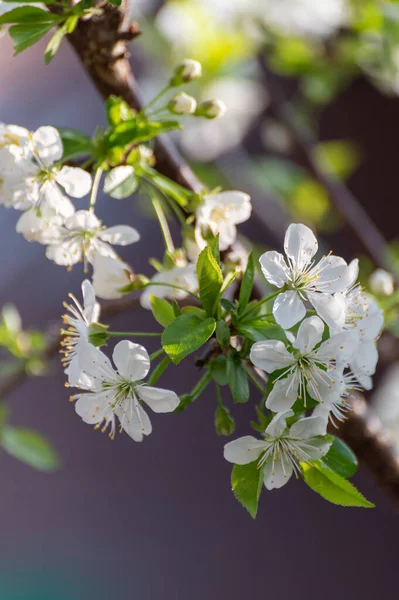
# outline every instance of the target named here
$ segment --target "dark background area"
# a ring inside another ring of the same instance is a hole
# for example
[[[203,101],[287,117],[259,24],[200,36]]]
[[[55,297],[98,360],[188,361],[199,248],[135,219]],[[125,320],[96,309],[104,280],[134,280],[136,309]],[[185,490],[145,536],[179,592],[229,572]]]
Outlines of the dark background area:
[[[227,598],[235,600],[254,596],[279,600],[294,598],[333,600],[337,598],[396,599],[399,523],[397,510],[374,485],[363,468],[354,480],[364,494],[378,506],[374,509],[344,509],[326,503],[300,482],[293,480],[279,492],[263,493],[256,523],[239,505],[230,491],[230,468],[221,455],[224,441],[215,435],[213,421],[216,400],[211,390],[186,412],[173,416],[151,415],[155,432],[140,445],[121,435],[113,442],[83,423],[68,400],[60,365],[55,361],[48,379],[31,379],[9,398],[13,422],[38,429],[55,443],[63,459],[63,468],[53,476],[38,473],[2,454],[0,458],[0,600],[103,600],[117,596],[129,599],[201,600]],[[0,39],[0,120],[34,129],[45,124],[82,128],[90,134],[103,119],[102,103],[66,43],[50,66],[44,67],[41,44],[13,60],[9,39]],[[399,123],[399,101],[384,98],[363,80],[356,81],[327,111],[322,122],[322,136],[329,139],[351,138],[359,142],[364,153],[362,166],[351,179],[351,188],[389,240],[397,235],[397,131]],[[18,215],[15,211],[0,209],[1,302],[15,302],[27,326],[43,326],[50,320],[58,321],[68,291],[78,294],[82,275],[79,266],[70,274],[45,259],[43,246],[28,243],[13,231]],[[122,254],[139,271],[149,272],[146,257],[159,255],[163,244],[155,222],[147,219],[131,199],[106,205],[100,198],[97,211],[109,224],[130,223],[141,231],[143,239]],[[169,369],[162,384],[184,393],[196,382],[196,370],[188,361],[184,369]],[[350,260],[359,248],[345,229],[334,240],[334,249]],[[249,406],[236,409],[239,436],[248,432],[245,425],[253,415]],[[143,327],[150,317],[134,314],[123,317],[123,329]],[[114,319],[115,329],[121,329],[121,320]]]

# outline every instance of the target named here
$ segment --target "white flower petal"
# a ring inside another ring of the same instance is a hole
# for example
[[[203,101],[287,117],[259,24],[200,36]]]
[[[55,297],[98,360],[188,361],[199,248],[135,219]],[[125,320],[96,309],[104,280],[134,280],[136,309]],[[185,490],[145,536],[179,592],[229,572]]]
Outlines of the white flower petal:
[[[150,435],[152,431],[152,426],[149,418],[146,412],[140,404],[129,397],[122,405],[118,405],[115,409],[115,413],[118,417],[124,431],[136,442],[141,442],[144,435]]]
[[[140,239],[140,235],[137,230],[132,227],[125,225],[119,225],[108,228],[101,232],[100,237],[102,240],[111,244],[115,244],[125,246],[136,242]]]
[[[114,398],[111,391],[107,390],[99,393],[89,393],[78,396],[75,406],[76,413],[80,416],[85,423],[90,424],[100,424],[104,419],[108,420],[113,419],[113,410],[112,405]]]
[[[292,410],[286,410],[286,411],[276,414],[266,429],[266,434],[272,437],[277,437],[281,436],[286,428],[286,419],[290,417],[294,414]]]
[[[274,251],[268,251],[261,255],[259,260],[263,274],[269,283],[279,288],[283,287],[289,278],[289,270],[283,255],[281,253]]]
[[[275,412],[283,412],[292,407],[298,396],[298,379],[295,372],[286,377],[275,382],[266,402],[266,407]]]
[[[136,386],[137,393],[142,400],[156,413],[166,413],[174,411],[179,404],[180,400],[176,393],[172,391],[160,388],[156,388],[143,385]]]
[[[56,128],[49,126],[42,126],[35,131],[32,135],[32,140],[35,150],[44,166],[48,167],[62,158],[63,152],[63,147],[60,135]]]
[[[263,469],[264,477],[264,485],[269,490],[282,488],[288,481],[293,473],[293,468],[291,463],[288,458],[282,452],[274,462],[271,456],[266,462]]]
[[[89,280],[84,280],[81,285],[84,307],[84,313],[89,323],[98,322],[101,310],[100,305],[96,300],[94,289],[92,285]]]
[[[117,377],[109,359],[101,350],[88,343],[81,347],[78,355],[80,367],[84,376],[83,381],[79,381],[79,385],[85,389],[92,389],[97,390],[102,388],[102,383],[113,383],[116,381]]]
[[[376,367],[378,360],[378,351],[375,343],[371,341],[366,341],[359,344],[359,345],[355,354],[352,360],[351,359],[351,364],[356,371],[369,376],[373,375],[375,373]]]
[[[289,431],[289,437],[300,439],[308,439],[317,436],[321,436],[325,434],[325,424],[322,418],[314,416],[301,419],[292,425]]]
[[[329,255],[322,258],[317,265],[310,270],[308,274],[309,279],[315,278],[314,286],[318,291],[331,294],[343,291],[347,288],[351,280],[352,275],[350,270],[343,258],[332,255]]]
[[[68,218],[75,213],[75,208],[70,199],[65,196],[54,182],[50,181],[46,181],[40,188],[39,201],[40,208],[45,204],[48,208],[54,210],[55,213],[65,218]]]
[[[294,356],[288,352],[283,342],[278,340],[266,340],[254,343],[250,352],[250,360],[254,365],[268,373],[290,366],[296,362]]]
[[[113,352],[113,361],[118,370],[119,374],[124,378],[130,381],[140,381],[145,378],[149,371],[150,367],[150,360],[147,350],[142,346],[127,340],[123,340],[116,345]]]
[[[359,341],[356,332],[351,330],[352,331],[344,331],[333,336],[321,344],[321,345],[313,354],[316,360],[320,360],[321,363],[327,364],[332,361],[344,364],[350,360],[357,351]]]
[[[309,353],[315,346],[321,342],[325,326],[322,320],[316,316],[312,316],[312,317],[305,319],[301,324],[298,331],[296,340],[293,346],[298,349],[303,356]]]
[[[48,245],[46,249],[46,257],[50,260],[54,261],[57,265],[70,267],[81,261],[82,257],[82,247],[79,242],[72,240],[61,243]]]
[[[82,231],[91,231],[100,229],[101,225],[101,221],[91,212],[87,210],[79,210],[69,218],[67,220],[65,223],[66,228],[71,231],[75,230]]]
[[[273,314],[278,324],[285,329],[289,329],[292,327],[304,318],[306,314],[306,309],[299,295],[296,291],[288,291],[278,295],[274,303],[273,310]]]
[[[93,286],[97,297],[104,299],[118,299],[124,295],[119,291],[130,283],[133,273],[131,267],[126,263],[117,258],[113,258],[95,253],[91,259],[93,266]]]
[[[297,270],[302,271],[304,268],[311,260],[318,250],[318,242],[311,229],[302,224],[291,224],[288,228],[285,236],[284,247],[286,254]]]
[[[81,198],[85,196],[90,192],[92,184],[92,179],[90,174],[86,171],[77,167],[63,166],[59,172],[57,173],[55,178],[58,184],[62,186],[67,194],[75,198]]]
[[[228,461],[235,464],[243,465],[256,461],[265,449],[265,443],[251,436],[245,436],[227,443],[224,447],[224,458]]]
[[[342,328],[345,323],[345,304],[339,299],[339,295],[324,294],[315,292],[316,293],[308,293],[308,298],[319,316],[331,329]]]

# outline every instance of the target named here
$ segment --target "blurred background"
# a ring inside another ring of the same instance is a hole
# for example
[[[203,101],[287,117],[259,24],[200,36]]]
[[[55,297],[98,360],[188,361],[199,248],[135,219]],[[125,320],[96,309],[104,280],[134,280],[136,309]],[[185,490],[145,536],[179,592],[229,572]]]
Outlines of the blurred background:
[[[361,468],[354,482],[376,506],[374,510],[344,509],[327,503],[300,482],[292,481],[280,491],[263,494],[255,523],[230,494],[230,467],[222,457],[223,440],[214,431],[215,398],[210,392],[185,412],[168,419],[151,415],[155,433],[139,445],[122,435],[113,442],[81,421],[70,404],[61,367],[56,359],[45,377],[32,377],[8,397],[11,423],[38,430],[54,444],[61,457],[61,468],[56,473],[40,473],[2,453],[0,457],[1,482],[0,507],[0,600],[104,600],[112,594],[131,599],[235,599],[254,596],[315,599],[396,597],[399,519],[396,509]],[[339,0],[280,1],[280,13],[274,1],[248,2],[181,0],[163,4],[142,0],[130,9],[144,33],[131,47],[131,60],[146,97],[151,98],[179,61],[187,57],[201,60],[205,77],[190,90],[196,96],[223,98],[229,110],[221,121],[191,123],[174,139],[205,183],[247,190],[253,197],[255,216],[241,230],[261,248],[280,246],[287,223],[293,220],[307,223],[320,234],[324,246],[349,260],[362,255],[362,277],[365,282],[376,264],[341,210],[337,209],[316,175],[309,170],[308,157],[292,133],[299,130],[311,136],[311,151],[320,171],[347,186],[387,241],[387,254],[395,267],[399,211],[397,201],[397,134],[399,126],[399,55],[398,4],[358,1],[349,7]],[[34,129],[44,124],[81,129],[89,134],[105,120],[102,102],[66,42],[50,65],[43,65],[44,42],[15,58],[9,37],[0,38],[0,120]],[[0,210],[1,302],[16,305],[26,328],[39,329],[58,322],[68,291],[78,295],[82,276],[79,265],[70,273],[44,259],[44,248],[15,235],[16,211]],[[98,214],[110,225],[129,222],[142,232],[140,246],[126,247],[123,257],[139,272],[152,273],[147,257],[162,255],[162,237],[142,200],[135,197],[120,202],[98,201]],[[377,379],[386,388],[375,396],[377,409],[388,395],[394,400],[378,412],[395,435],[399,415],[398,368],[390,364],[388,380],[382,376],[397,353],[395,337],[388,335],[381,342],[382,364]],[[169,369],[162,383],[180,393],[189,391],[198,378],[196,368],[188,360],[184,371]],[[150,315],[133,313],[112,320],[115,330],[151,326]],[[254,410],[249,406],[237,406],[235,412],[238,436],[245,434]],[[289,124],[280,119],[280,108],[287,101],[294,111]],[[259,28],[259,6],[263,11]]]

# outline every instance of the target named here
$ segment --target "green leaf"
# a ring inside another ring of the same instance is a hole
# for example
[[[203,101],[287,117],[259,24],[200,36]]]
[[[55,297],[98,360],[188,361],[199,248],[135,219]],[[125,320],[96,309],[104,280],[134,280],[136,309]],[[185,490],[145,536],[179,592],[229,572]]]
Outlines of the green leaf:
[[[241,324],[240,322],[237,327],[238,331],[251,339],[255,341],[261,341],[267,339],[279,340],[285,343],[287,342],[287,338],[285,332],[279,325],[265,321],[259,320],[255,320],[250,322]]]
[[[92,141],[88,135],[76,129],[68,128],[64,128],[58,128],[63,144],[63,155],[62,160],[65,161],[84,156],[91,155],[94,149]]]
[[[309,464],[305,463],[301,463],[302,470],[304,479],[308,486],[327,500],[332,503],[342,506],[352,506],[370,508],[375,505],[365,499],[363,495],[356,489],[354,485],[327,467],[325,467],[318,463]]]
[[[249,392],[248,375],[241,362],[241,359],[236,355],[230,355],[227,360],[227,374],[230,390],[235,403],[246,403],[249,399]]]
[[[222,348],[226,348],[229,346],[230,342],[230,330],[225,321],[221,320],[219,320],[216,325],[216,338],[219,344]]]
[[[322,462],[328,467],[336,473],[345,478],[349,478],[353,476],[357,470],[358,466],[358,462],[355,455],[347,444],[338,438],[334,438],[333,442],[328,453],[323,457]]]
[[[113,127],[123,122],[130,121],[134,119],[136,113],[122,98],[112,95],[107,100],[105,106],[108,123]]]
[[[38,42],[45,34],[53,28],[54,23],[50,23],[25,23],[18,25],[13,25],[9,30],[10,35],[14,43],[14,55],[16,55]]]
[[[52,23],[53,25],[57,22],[64,20],[64,17],[57,15],[36,7],[22,6],[7,12],[0,17],[0,25],[5,24],[13,24],[11,23],[20,24],[37,24]]]
[[[185,314],[178,317],[166,328],[162,336],[162,344],[165,351],[174,363],[177,364],[185,357],[198,349],[211,337],[215,330],[216,324],[215,320],[211,318],[203,319],[195,315],[189,315]]]
[[[235,429],[235,422],[229,410],[224,405],[220,404],[216,407],[215,416],[215,428],[217,435],[231,436]]]
[[[215,258],[215,257],[210,244],[203,249],[198,258],[196,270],[199,284],[199,293],[202,304],[208,316],[213,316],[216,308],[219,295],[223,282],[223,276],[221,268]]]
[[[214,359],[213,358],[209,364],[209,370],[214,380],[218,385],[223,386],[228,385],[227,368],[227,359],[225,355],[220,355]]]
[[[50,443],[38,433],[29,429],[9,426],[5,426],[2,430],[1,435],[1,444],[6,452],[15,458],[41,471],[53,471],[57,469],[60,463],[58,455]]]
[[[44,56],[45,64],[49,64],[55,55],[58,50],[63,39],[67,32],[64,25],[57,30],[51,38],[45,50]]]
[[[247,267],[242,280],[240,288],[239,299],[239,308],[238,310],[239,314],[244,311],[250,299],[252,291],[254,281],[255,273],[255,269],[253,253],[252,251],[248,259]]]
[[[142,121],[137,118],[118,124],[106,138],[106,144],[108,147],[119,146],[124,146],[135,143],[141,143],[149,140],[163,133],[176,129],[181,129],[180,123],[176,121],[168,121],[160,122]]]
[[[234,495],[238,501],[249,513],[254,520],[256,517],[258,508],[258,504],[263,482],[263,470],[257,468],[257,461],[255,461],[246,465],[234,465],[231,476],[231,484]]]
[[[122,165],[114,168],[106,174],[104,182],[104,193],[116,199],[123,199],[131,196],[137,190],[139,183],[132,166],[126,165]]]
[[[150,299],[151,309],[154,317],[157,322],[164,327],[166,327],[175,320],[175,316],[173,308],[171,304],[167,300],[151,295]]]

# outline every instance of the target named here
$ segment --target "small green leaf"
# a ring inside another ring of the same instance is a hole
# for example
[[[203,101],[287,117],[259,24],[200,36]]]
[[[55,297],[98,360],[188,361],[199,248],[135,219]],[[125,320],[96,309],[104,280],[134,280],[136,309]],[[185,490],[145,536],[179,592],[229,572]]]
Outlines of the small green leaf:
[[[14,43],[14,55],[16,55],[38,42],[45,34],[53,28],[54,23],[28,23],[30,22],[11,26],[9,30],[10,35]]]
[[[227,374],[230,390],[235,403],[246,403],[249,399],[249,391],[248,376],[246,371],[241,362],[241,359],[236,355],[230,355],[227,360]]]
[[[235,429],[235,422],[229,410],[224,405],[220,404],[216,407],[215,416],[215,428],[217,435],[231,436]]]
[[[122,165],[114,168],[106,174],[104,182],[104,193],[116,199],[123,199],[132,195],[137,190],[139,183],[135,175],[134,168],[128,165]]]
[[[243,312],[248,304],[251,296],[254,281],[255,273],[255,267],[253,255],[252,251],[248,259],[247,267],[242,280],[240,288],[239,299],[239,308],[238,310],[239,314]]]
[[[257,320],[246,323],[239,323],[237,328],[240,332],[254,341],[261,341],[267,339],[280,340],[286,343],[287,339],[285,332],[279,325],[265,321],[260,320]]]
[[[338,438],[334,438],[333,442],[328,453],[323,457],[322,462],[335,472],[345,478],[349,478],[353,476],[357,470],[358,466],[357,458],[347,444]]]
[[[230,342],[230,330],[225,321],[221,320],[219,320],[216,325],[216,338],[219,344],[222,348],[226,348],[229,346]]]
[[[202,304],[208,316],[213,316],[216,308],[219,295],[223,282],[223,276],[221,268],[216,260],[210,244],[203,249],[198,258],[196,270],[199,284],[199,293]]]
[[[41,471],[55,471],[59,466],[60,462],[56,452],[50,443],[38,433],[29,429],[9,426],[5,426],[2,430],[1,435],[1,444],[6,452],[15,458]]]
[[[58,50],[63,39],[67,32],[64,25],[57,30],[51,38],[45,50],[44,56],[45,64],[49,64],[55,55]]]
[[[126,146],[135,143],[141,143],[149,140],[163,133],[176,129],[181,129],[180,123],[176,121],[153,122],[149,121],[143,121],[136,118],[128,121],[122,122],[113,129],[106,139],[106,145],[111,148],[115,146]]]
[[[79,157],[91,155],[94,149],[93,144],[89,136],[78,130],[70,128],[58,128],[63,144],[63,156],[62,158],[63,162]]]
[[[123,122],[130,121],[134,119],[136,113],[122,98],[112,95],[107,100],[105,105],[106,113],[109,124],[113,127],[118,125]]]
[[[302,470],[304,479],[308,486],[327,500],[332,503],[342,506],[352,506],[370,508],[375,505],[365,499],[363,495],[356,489],[354,485],[327,467],[322,466],[320,463],[312,463],[312,465],[305,463],[301,463]]]
[[[213,358],[209,364],[209,370],[214,380],[218,385],[223,386],[228,385],[227,368],[227,359],[225,355],[220,355],[214,359]]]
[[[171,304],[167,300],[151,295],[150,299],[151,309],[154,317],[157,322],[164,327],[166,327],[175,320],[175,316],[173,308]]]
[[[11,23],[20,24],[37,24],[52,23],[53,25],[57,22],[61,21],[65,18],[59,15],[56,15],[40,8],[31,6],[21,6],[7,12],[0,17],[0,25],[5,24],[13,24]]]
[[[249,513],[254,520],[257,514],[259,500],[263,482],[263,470],[257,467],[257,461],[255,461],[246,465],[234,465],[232,472],[231,479],[232,490],[237,500]]]
[[[178,317],[166,328],[162,336],[162,344],[165,351],[174,363],[177,364],[185,357],[198,349],[211,337],[215,330],[216,324],[215,320],[211,318],[203,319],[195,315],[186,314]]]

